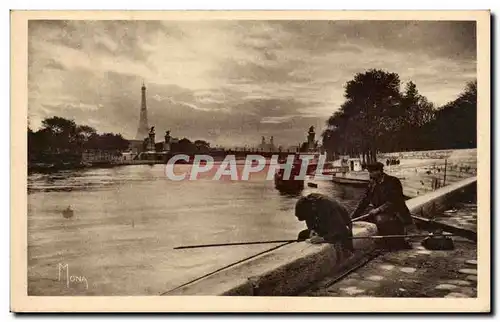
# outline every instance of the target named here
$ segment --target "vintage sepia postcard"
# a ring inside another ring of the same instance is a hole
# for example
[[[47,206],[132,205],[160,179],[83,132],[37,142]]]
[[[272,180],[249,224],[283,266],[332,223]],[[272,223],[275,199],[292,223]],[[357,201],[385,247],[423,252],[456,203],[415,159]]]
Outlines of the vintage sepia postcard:
[[[11,138],[11,312],[487,312],[491,311],[490,268],[490,11],[11,11],[11,35]]]

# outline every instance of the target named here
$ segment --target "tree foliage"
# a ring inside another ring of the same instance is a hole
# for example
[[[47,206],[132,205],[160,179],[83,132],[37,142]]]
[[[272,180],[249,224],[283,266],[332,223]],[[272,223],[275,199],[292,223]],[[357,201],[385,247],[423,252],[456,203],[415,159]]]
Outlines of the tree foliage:
[[[327,128],[322,134],[323,145],[329,152],[335,155],[341,154],[362,155],[366,162],[375,161],[376,152],[389,152],[409,150],[439,149],[450,148],[468,148],[476,146],[476,121],[477,87],[476,82],[468,84],[463,93],[455,100],[438,109],[422,95],[418,91],[416,84],[410,81],[405,86],[404,91],[400,90],[401,84],[398,74],[373,69],[365,72],[356,74],[353,79],[346,83],[344,96],[345,100],[338,110],[327,120]]]
[[[45,160],[57,154],[58,158],[67,158],[79,156],[83,151],[88,150],[121,151],[128,149],[130,143],[119,134],[110,133],[98,134],[94,128],[86,125],[77,125],[74,121],[55,116],[42,120],[42,127],[36,132],[28,128],[28,148],[29,160]]]
[[[440,149],[449,148],[453,149],[464,148],[475,148],[477,145],[477,82],[469,82],[465,87],[462,93],[454,100],[444,105],[435,112],[435,117],[432,121],[425,124],[421,132],[424,145],[433,149]]]
[[[193,142],[187,138],[184,138],[175,143],[172,144],[171,147],[172,152],[181,153],[208,153],[210,150],[210,143],[204,140],[196,140]]]

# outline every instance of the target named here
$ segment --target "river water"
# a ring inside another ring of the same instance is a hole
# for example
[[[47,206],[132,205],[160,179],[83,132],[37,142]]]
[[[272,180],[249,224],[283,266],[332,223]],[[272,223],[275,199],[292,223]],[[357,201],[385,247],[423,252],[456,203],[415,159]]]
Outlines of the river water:
[[[281,195],[274,187],[274,183],[256,175],[247,181],[213,180],[208,178],[192,181],[172,181],[166,178],[164,165],[136,165],[111,168],[61,172],[54,174],[31,174],[28,179],[28,295],[157,295],[219,268],[278,245],[277,244],[174,250],[173,247],[183,245],[296,238],[298,231],[304,228],[304,223],[296,221],[293,208],[299,196]],[[316,191],[333,196],[351,210],[360,197],[361,189],[320,181],[317,188],[306,187],[301,196]],[[63,217],[61,212],[69,206],[74,210],[74,216],[68,220]],[[188,165],[177,165],[176,171]]]

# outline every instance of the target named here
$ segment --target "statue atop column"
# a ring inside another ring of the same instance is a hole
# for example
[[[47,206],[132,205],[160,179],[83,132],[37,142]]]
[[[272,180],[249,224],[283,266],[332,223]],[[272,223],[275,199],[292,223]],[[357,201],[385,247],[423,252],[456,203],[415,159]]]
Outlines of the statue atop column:
[[[315,135],[314,126],[311,126],[309,129],[308,133],[307,142],[308,147],[307,148],[309,152],[311,152],[315,150]]]
[[[148,146],[148,150],[153,151],[155,150],[155,128],[153,125],[150,129],[149,133]]]
[[[170,130],[168,130],[165,132],[164,141],[164,151],[170,151],[170,142],[171,138],[170,134]]]

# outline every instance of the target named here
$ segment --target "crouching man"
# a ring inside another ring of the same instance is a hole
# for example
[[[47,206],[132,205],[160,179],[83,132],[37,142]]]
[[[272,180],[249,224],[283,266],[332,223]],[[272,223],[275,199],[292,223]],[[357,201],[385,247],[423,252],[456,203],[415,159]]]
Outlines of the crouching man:
[[[298,240],[307,240],[311,243],[323,243],[328,242],[330,243],[337,242],[341,244],[346,251],[353,252],[352,233],[352,225],[349,213],[345,208],[334,200],[324,195],[316,193],[312,193],[307,196],[300,198],[296,204],[295,210],[295,214],[299,221],[305,221],[307,228],[299,233]]]

